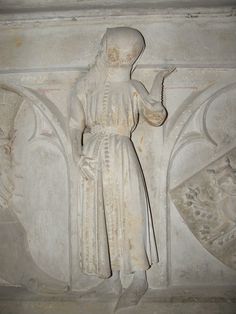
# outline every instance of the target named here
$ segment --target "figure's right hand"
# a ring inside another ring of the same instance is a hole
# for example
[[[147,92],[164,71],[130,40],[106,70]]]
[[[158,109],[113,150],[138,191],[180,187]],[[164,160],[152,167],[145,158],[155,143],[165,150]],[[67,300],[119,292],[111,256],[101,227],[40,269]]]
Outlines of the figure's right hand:
[[[90,179],[94,179],[95,177],[97,165],[97,161],[94,158],[81,155],[77,163],[81,171],[82,175],[86,180]]]

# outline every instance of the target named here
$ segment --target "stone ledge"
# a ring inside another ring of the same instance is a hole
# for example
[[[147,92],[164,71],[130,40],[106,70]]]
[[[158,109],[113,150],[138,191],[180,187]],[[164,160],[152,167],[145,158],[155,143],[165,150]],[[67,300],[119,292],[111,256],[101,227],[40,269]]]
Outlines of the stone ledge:
[[[190,302],[211,303],[214,302],[227,302],[236,303],[236,286],[195,286],[197,287],[189,286],[172,286],[165,289],[164,288],[156,289],[149,289],[144,298],[143,297],[144,302],[183,302],[181,303]],[[102,298],[97,296],[91,297],[81,297],[82,293],[78,291],[69,292],[65,294],[61,295],[57,294],[49,294],[45,295],[32,293],[21,287],[7,286],[0,286],[0,301],[6,300],[9,301],[17,301],[21,300],[30,301],[58,301],[85,300],[91,300],[95,301]],[[108,295],[104,295],[104,301],[108,301],[107,300]],[[112,294],[109,294],[109,299],[113,297]]]
[[[62,6],[58,5],[50,6],[43,6],[39,7],[35,6],[29,7],[20,6],[10,7],[3,3],[1,3],[0,14],[0,22],[13,23],[18,21],[21,22],[32,22],[65,20],[71,21],[84,20],[88,21],[96,19],[97,20],[102,20],[105,18],[125,18],[140,17],[140,16],[149,18],[153,16],[157,19],[172,19],[178,17],[187,18],[187,19],[203,17],[228,17],[235,16],[236,6],[234,1],[224,1],[217,5],[217,1],[209,3],[211,1],[183,2],[184,1],[149,2],[127,3],[127,1],[119,4],[115,4],[111,1],[105,5],[98,2],[96,5],[83,5],[72,5]]]
[[[75,301],[40,301],[36,302],[28,301],[0,301],[0,313],[3,314],[63,314],[67,313],[72,314],[112,314],[115,303],[107,302],[95,302],[85,301],[81,302]],[[124,310],[121,310],[117,313],[126,314],[191,314],[235,314],[236,310],[236,304],[224,302],[218,303],[200,303],[196,302],[180,303],[175,302],[169,303],[154,302],[148,303],[143,302],[134,308],[128,308]]]
[[[124,310],[119,312],[126,314],[130,313],[161,314],[167,313],[170,314],[209,314],[234,314],[236,311],[236,286],[230,287],[198,287],[194,288],[184,287],[173,287],[166,289],[149,290],[137,307]],[[83,297],[78,293],[69,293],[65,295],[38,295],[30,293],[22,288],[10,287],[0,287],[0,314],[54,314],[63,314],[67,313],[74,314],[86,314],[101,313],[105,314],[112,313],[116,298],[114,295],[105,295],[101,297],[96,296],[90,297]]]

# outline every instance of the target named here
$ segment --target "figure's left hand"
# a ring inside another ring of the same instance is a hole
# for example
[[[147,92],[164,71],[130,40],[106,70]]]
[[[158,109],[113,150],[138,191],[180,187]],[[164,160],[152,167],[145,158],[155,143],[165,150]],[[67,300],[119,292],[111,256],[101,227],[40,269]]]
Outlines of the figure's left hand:
[[[174,66],[170,66],[169,68],[162,70],[155,71],[157,72],[157,74],[153,82],[153,83],[152,87],[150,91],[150,95],[155,99],[160,99],[162,92],[163,85],[163,81],[172,73],[175,71],[176,67]]]

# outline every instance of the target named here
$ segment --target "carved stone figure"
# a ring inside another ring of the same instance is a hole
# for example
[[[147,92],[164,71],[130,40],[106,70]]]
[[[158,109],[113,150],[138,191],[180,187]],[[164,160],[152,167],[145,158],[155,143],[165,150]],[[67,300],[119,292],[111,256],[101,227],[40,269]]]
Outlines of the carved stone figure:
[[[71,110],[70,126],[75,160],[81,170],[82,178],[80,187],[82,200],[81,209],[79,217],[80,257],[80,265],[83,272],[90,275],[94,275],[107,280],[92,290],[103,292],[114,290],[120,295],[122,288],[119,272],[134,273],[133,281],[126,291],[122,294],[117,304],[117,308],[125,307],[137,304],[148,287],[146,275],[146,271],[154,263],[158,262],[158,257],[151,212],[143,173],[130,136],[138,124],[139,117],[153,126],[159,126],[165,121],[167,113],[161,102],[162,81],[173,69],[162,71],[156,76],[150,94],[141,82],[130,79],[133,66],[145,48],[144,38],[138,30],[126,27],[108,28],[101,42],[101,49],[96,58],[95,63],[85,75],[78,81],[73,100]]]

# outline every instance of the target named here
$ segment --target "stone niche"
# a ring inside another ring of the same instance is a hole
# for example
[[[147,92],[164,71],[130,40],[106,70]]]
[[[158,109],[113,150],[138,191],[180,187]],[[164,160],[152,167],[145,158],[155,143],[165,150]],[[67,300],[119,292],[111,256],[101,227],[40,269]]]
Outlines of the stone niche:
[[[1,96],[1,192],[0,198],[1,202],[1,277],[12,284],[22,284],[34,288],[41,284],[51,284],[60,286],[68,282],[69,273],[68,232],[68,214],[69,210],[68,191],[67,167],[65,154],[61,140],[57,135],[58,122],[46,105],[38,99],[33,99],[34,95],[21,89],[1,86],[0,92]]]
[[[126,26],[137,28],[145,37],[146,49],[132,75],[149,87],[157,71],[173,64],[177,70],[165,81],[164,103],[168,112],[168,119],[162,128],[153,128],[141,121],[134,134],[133,139],[143,168],[150,197],[160,261],[148,271],[148,281],[151,288],[161,288],[184,287],[193,288],[201,286],[234,286],[236,282],[236,72],[236,55],[235,16],[228,14],[213,14],[209,13],[195,18],[182,15],[168,17],[164,15],[136,16],[128,17],[75,19],[65,18],[0,22],[0,40],[3,44],[0,54],[0,285],[5,286],[24,286],[30,290],[63,293],[69,288],[73,291],[81,291],[97,284],[100,280],[80,273],[78,256],[78,215],[77,205],[80,198],[78,190],[79,173],[73,162],[68,126],[68,115],[74,84],[94,58],[99,46],[100,39],[107,27]],[[128,285],[132,276],[123,276],[124,287]]]

